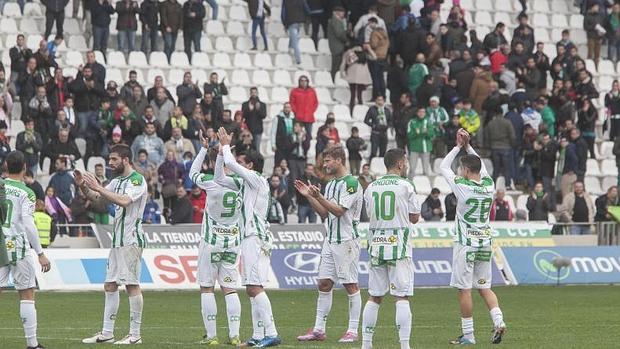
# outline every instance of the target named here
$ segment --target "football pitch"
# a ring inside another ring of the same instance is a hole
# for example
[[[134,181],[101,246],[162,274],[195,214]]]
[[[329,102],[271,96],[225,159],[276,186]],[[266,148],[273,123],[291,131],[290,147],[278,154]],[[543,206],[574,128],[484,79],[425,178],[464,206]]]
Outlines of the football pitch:
[[[500,346],[489,345],[491,322],[479,296],[475,298],[475,320],[477,347],[534,348],[620,348],[620,286],[587,286],[535,287],[496,287],[509,332]],[[49,349],[88,348],[79,341],[101,329],[103,292],[64,293],[42,292],[37,294],[37,304],[40,342]],[[143,348],[202,348],[199,342],[204,332],[200,310],[200,298],[197,292],[144,292]],[[347,326],[348,316],[348,305],[345,293],[341,290],[335,291],[333,307],[328,322],[327,341],[318,343],[299,343],[294,339],[314,323],[316,292],[312,290],[269,291],[278,329],[283,340],[282,348],[360,348],[360,343],[345,345],[336,342]],[[460,322],[455,291],[451,289],[417,289],[412,304],[414,319],[412,337],[412,348],[450,348],[448,341],[460,334]],[[18,298],[15,292],[7,291],[0,294],[0,349],[26,348],[18,312]],[[389,297],[384,300],[380,312],[374,339],[374,349],[388,349],[399,348],[395,326],[393,301]],[[115,336],[119,339],[128,333],[128,298],[122,293]],[[242,311],[241,338],[247,338],[251,333],[249,299],[241,293]],[[223,343],[227,337],[225,309],[222,297],[218,293],[218,336]],[[364,301],[368,293],[362,291]],[[222,344],[220,348],[233,348]]]

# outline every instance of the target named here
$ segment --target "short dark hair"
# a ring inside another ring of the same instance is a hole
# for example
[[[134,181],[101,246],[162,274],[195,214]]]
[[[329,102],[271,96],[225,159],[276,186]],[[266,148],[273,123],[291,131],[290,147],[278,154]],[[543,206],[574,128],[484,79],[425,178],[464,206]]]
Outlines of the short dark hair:
[[[384,156],[384,163],[387,170],[393,169],[396,166],[399,161],[405,158],[406,154],[404,150],[399,148],[395,148],[387,151]]]
[[[467,154],[463,156],[459,159],[461,166],[465,168],[474,173],[479,173],[481,169],[482,164],[481,163],[481,159],[477,155],[471,154]]]
[[[341,146],[334,146],[328,148],[324,150],[323,154],[323,158],[328,156],[334,159],[340,159],[343,165],[347,164],[346,163],[346,154],[343,147]]]
[[[133,158],[131,148],[128,146],[124,144],[117,144],[113,146],[112,146],[110,150],[110,154],[114,153],[118,154],[121,159],[124,158],[128,158],[130,162],[131,162]]]
[[[7,166],[7,170],[9,174],[17,174],[21,173],[24,169],[26,163],[24,154],[20,150],[10,151],[5,160]]]
[[[359,129],[358,128],[354,126],[354,127],[351,128],[351,133],[358,132],[359,132]]]
[[[262,155],[258,152],[256,150],[250,149],[239,153],[238,156],[244,156],[246,162],[254,164],[253,165],[253,170],[258,172],[261,173],[263,172],[264,163],[264,159]]]
[[[146,149],[143,148],[138,151],[138,155],[143,154],[147,155],[148,157],[148,153]]]
[[[432,188],[431,193],[431,195],[436,195],[440,194],[440,190],[437,188]]]
[[[29,169],[27,169],[24,175],[25,177],[29,177],[34,178],[34,176],[33,172]]]
[[[136,76],[137,74],[136,70],[130,70],[129,73],[129,75],[135,74]]]
[[[378,20],[374,17],[370,17],[368,20],[368,23],[373,23],[378,24]]]

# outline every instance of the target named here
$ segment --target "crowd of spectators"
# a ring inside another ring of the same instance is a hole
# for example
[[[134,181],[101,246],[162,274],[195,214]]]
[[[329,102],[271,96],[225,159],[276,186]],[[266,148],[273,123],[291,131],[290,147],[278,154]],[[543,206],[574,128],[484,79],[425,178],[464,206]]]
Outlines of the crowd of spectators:
[[[0,162],[10,149],[7,133],[13,119],[21,118],[26,130],[17,134],[16,148],[25,152],[33,184],[44,158],[50,158],[50,187],[39,193],[55,220],[67,222],[100,220],[109,208],[93,207],[75,189],[71,172],[77,161],[87,164],[90,158],[106,158],[112,145],[124,143],[132,147],[136,169],[145,176],[152,194],[143,220],[161,223],[161,215],[171,223],[201,222],[204,194],[188,180],[188,170],[199,147],[201,133],[217,148],[216,130],[221,126],[233,134],[236,152],[251,150],[274,154],[274,167],[269,180],[273,197],[269,220],[279,223],[288,222],[288,213],[297,212],[299,222],[316,222],[316,215],[305,200],[296,194],[291,184],[297,177],[318,184],[330,179],[322,170],[322,150],[342,144],[348,149],[351,172],[367,183],[373,180],[369,164],[374,157],[383,157],[391,138],[410,155],[410,177],[414,178],[420,159],[423,175],[434,176],[432,161],[445,155],[453,145],[459,127],[471,133],[474,146],[493,161],[493,179],[504,178],[491,209],[491,220],[510,220],[522,218],[504,199],[505,191],[520,190],[530,195],[527,201],[530,219],[545,220],[552,211],[564,222],[588,222],[609,219],[606,207],[617,202],[617,189],[593,202],[583,184],[587,173],[586,159],[594,157],[599,122],[611,141],[617,142],[613,153],[620,156],[620,85],[616,80],[605,98],[605,116],[597,108],[599,90],[568,30],[562,31],[562,38],[552,49],[537,41],[524,4],[509,42],[506,38],[507,25],[500,23],[481,39],[465,19],[465,12],[455,0],[445,22],[440,15],[441,0],[366,0],[362,1],[282,0],[281,17],[296,64],[301,64],[299,40],[305,28],[317,47],[321,35],[327,38],[331,55],[331,78],[339,74],[350,85],[350,112],[359,104],[369,105],[364,121],[371,133],[365,140],[355,126],[349,139],[341,139],[332,112],[325,116],[325,124],[315,127],[320,102],[308,76],[302,75],[279,113],[269,116],[256,88],[249,89],[250,97],[239,110],[228,110],[222,98],[229,93],[226,81],[213,72],[202,86],[186,71],[173,96],[158,75],[150,86],[141,86],[134,71],[129,71],[127,81],[107,81],[105,62],[99,62],[91,50],[75,76],[65,76],[56,61],[56,49],[63,40],[64,0],[47,0],[45,38],[52,33],[54,21],[57,29],[53,41],[41,40],[36,52],[27,47],[22,34],[10,50],[11,68],[0,70]],[[199,51],[206,11],[202,1],[190,0],[181,5],[175,0],[117,1],[114,7],[108,0],[86,1],[84,20],[92,27],[93,50],[107,52],[112,14],[117,13],[118,49],[126,53],[139,49],[147,53],[159,50],[159,31],[163,38],[163,50],[170,58],[181,30],[187,57]],[[587,36],[587,57],[598,63],[603,42],[607,42],[609,59],[617,61],[620,57],[620,1],[582,0],[580,4]],[[260,30],[265,50],[270,48],[264,22],[272,13],[267,0],[247,0],[252,26],[252,50],[258,49],[256,31]],[[448,195],[442,207],[437,188],[423,204],[423,217],[429,221],[453,218],[454,198]],[[217,0],[209,0],[213,20],[217,18]],[[98,176],[105,182],[112,175],[98,166]],[[316,139],[315,158],[308,158],[312,139]],[[141,45],[136,44],[137,25],[142,25]],[[366,88],[371,88],[371,100],[361,100]],[[586,224],[573,232],[587,234]],[[91,216],[83,214],[76,206],[87,208]],[[16,102],[22,113],[12,116]],[[270,133],[262,125],[271,119]],[[161,209],[155,199],[163,198]]]

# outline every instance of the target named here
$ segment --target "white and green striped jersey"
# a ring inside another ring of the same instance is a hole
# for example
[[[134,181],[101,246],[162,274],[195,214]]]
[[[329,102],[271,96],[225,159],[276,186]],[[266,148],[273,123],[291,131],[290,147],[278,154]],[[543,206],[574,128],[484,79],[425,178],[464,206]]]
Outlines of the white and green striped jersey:
[[[255,235],[261,240],[267,242],[271,242],[273,238],[269,228],[269,224],[267,220],[270,197],[271,197],[268,182],[260,173],[246,168],[237,163],[235,158],[231,152],[229,144],[222,147],[223,156],[218,155],[214,173],[216,183],[234,191],[237,186],[234,179],[224,174],[223,163],[231,171],[239,176],[243,181],[240,191],[240,199],[242,203],[240,222],[241,239]]]
[[[340,218],[331,213],[328,213],[327,222],[327,234],[328,242],[332,244],[340,244],[344,242],[359,238],[357,227],[360,217],[362,207],[363,195],[362,188],[357,178],[351,175],[346,175],[342,177],[330,180],[326,185],[324,195],[326,199],[346,209],[346,211]]]
[[[484,247],[492,245],[492,231],[489,222],[489,215],[495,189],[493,179],[489,176],[483,161],[480,173],[480,181],[471,180],[455,175],[451,168],[451,165],[461,148],[456,146],[444,159],[440,166],[441,173],[446,179],[457,199],[456,220],[456,224],[455,233],[453,237],[454,242],[463,245],[475,247]],[[467,153],[477,155],[471,146],[468,146]]]
[[[206,191],[207,197],[202,223],[203,238],[206,243],[216,247],[227,248],[240,245],[239,217],[240,218],[241,205],[239,191],[242,185],[242,179],[232,176],[230,177],[236,185],[236,190],[232,190],[220,185],[215,182],[213,174],[206,174],[200,173],[200,169],[207,153],[207,149],[202,148],[195,158],[190,170],[190,177],[197,186]]]
[[[130,197],[131,203],[126,207],[115,205],[115,212],[113,226],[112,248],[133,245],[137,245],[142,248],[146,247],[146,240],[142,225],[142,217],[148,197],[147,183],[142,175],[134,170],[131,174],[125,177],[117,177],[111,180],[106,189],[121,195],[126,195]]]
[[[36,197],[33,191],[22,182],[7,178],[5,182],[6,201],[5,199],[6,217],[4,222],[2,231],[6,239],[6,248],[10,263],[14,264],[25,257],[27,251],[31,244],[38,255],[43,251],[39,242],[38,233],[35,225],[33,216],[35,209],[35,205]]]
[[[408,241],[413,228],[409,218],[409,214],[420,214],[420,206],[417,198],[414,184],[410,181],[397,175],[386,175],[371,183],[366,190],[364,196],[366,208],[370,219],[369,225],[368,248],[370,256],[383,261],[390,260],[396,260],[411,256],[411,248]]]

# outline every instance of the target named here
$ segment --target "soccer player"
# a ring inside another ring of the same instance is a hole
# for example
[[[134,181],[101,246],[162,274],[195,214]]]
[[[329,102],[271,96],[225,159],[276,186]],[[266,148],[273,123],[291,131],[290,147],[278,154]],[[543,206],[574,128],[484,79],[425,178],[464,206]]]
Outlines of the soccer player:
[[[201,131],[199,137],[203,146],[194,160],[190,170],[190,177],[195,184],[207,192],[207,200],[201,228],[203,239],[200,243],[198,261],[198,280],[201,292],[201,306],[204,325],[207,333],[200,344],[218,345],[216,320],[217,314],[217,304],[215,299],[214,288],[216,280],[225,296],[228,323],[229,327],[229,339],[228,343],[236,346],[240,344],[239,335],[241,308],[240,301],[235,289],[239,277],[237,269],[240,248],[239,223],[240,205],[238,197],[242,183],[240,179],[232,178],[237,190],[232,190],[219,185],[215,182],[213,173],[202,174],[200,171],[205,158],[208,154],[212,166],[217,155],[217,150],[208,151],[209,147],[209,140],[204,138]]]
[[[296,190],[307,198],[311,206],[323,219],[327,219],[327,237],[324,242],[322,250],[318,276],[318,295],[315,325],[306,334],[296,337],[300,341],[323,341],[327,338],[325,332],[327,319],[332,305],[332,290],[335,283],[339,281],[344,287],[349,297],[349,318],[348,329],[338,342],[345,343],[355,342],[358,338],[359,319],[361,311],[361,298],[358,283],[358,267],[360,251],[360,245],[357,227],[360,218],[363,197],[362,188],[357,178],[347,173],[346,164],[346,157],[343,147],[335,146],[323,151],[325,173],[334,177],[326,186],[323,196],[317,186],[297,180],[295,184]]]
[[[241,243],[242,283],[246,288],[246,292],[250,298],[252,311],[253,335],[247,342],[242,343],[241,347],[254,347],[259,348],[276,346],[281,343],[273,317],[271,303],[263,288],[267,281],[273,237],[268,229],[267,215],[269,206],[270,192],[268,182],[261,174],[264,162],[262,157],[257,151],[248,151],[234,158],[230,150],[231,137],[224,128],[220,128],[218,132],[220,143],[220,158],[216,163],[215,182],[234,191],[237,187],[232,178],[224,175],[222,163],[230,170],[244,180],[240,190],[242,204],[240,221]]]
[[[0,287],[7,287],[9,279],[9,274],[12,274],[15,288],[18,292],[20,299],[20,317],[22,321],[27,345],[27,349],[41,349],[45,348],[37,341],[37,314],[35,306],[35,299],[36,277],[32,255],[28,253],[31,245],[37,255],[43,272],[48,272],[51,264],[44,254],[39,239],[33,216],[36,198],[34,192],[23,183],[23,179],[26,169],[26,161],[23,153],[19,151],[12,151],[7,156],[5,160],[8,172],[8,177],[5,181],[6,200],[3,200],[3,212],[6,208],[6,216],[3,222],[3,234],[6,240],[6,248],[9,264],[4,266],[0,267]]]
[[[146,246],[146,242],[141,220],[148,197],[147,184],[143,176],[133,169],[132,162],[132,153],[129,147],[125,145],[115,145],[110,149],[109,166],[117,176],[105,188],[100,184],[93,174],[85,172],[75,171],[75,181],[86,197],[92,200],[102,199],[114,204],[115,210],[112,244],[108,260],[104,286],[105,292],[105,301],[102,331],[91,337],[83,339],[84,344],[108,343],[132,345],[142,343],[140,331],[142,320],[143,299],[139,283],[140,279],[142,250]],[[129,300],[130,318],[129,335],[118,341],[114,342],[114,326],[119,306],[119,285],[125,285]]]
[[[489,211],[493,200],[494,188],[494,183],[487,171],[483,162],[469,143],[469,133],[461,128],[457,133],[456,145],[442,161],[440,167],[441,173],[446,179],[457,199],[457,207],[456,232],[454,237],[452,273],[450,285],[458,289],[461,314],[462,335],[450,344],[462,345],[475,344],[473,313],[473,303],[471,293],[471,288],[476,288],[488,307],[494,325],[494,329],[491,341],[496,344],[500,343],[506,328],[496,295],[491,289],[492,265],[492,236],[489,224]],[[455,175],[451,168],[452,163],[462,148],[466,148],[467,154],[460,158],[459,176]]]
[[[370,296],[364,308],[362,326],[362,349],[372,349],[372,338],[375,330],[379,307],[383,298],[388,291],[396,298],[396,327],[399,331],[400,349],[410,349],[409,340],[411,332],[412,316],[408,297],[413,295],[414,276],[411,249],[409,242],[409,238],[412,232],[412,225],[418,221],[420,214],[420,206],[416,198],[415,188],[412,182],[406,179],[408,172],[408,161],[405,151],[397,148],[389,150],[383,158],[388,173],[370,184],[364,195],[367,211],[370,217],[368,243],[370,262],[368,291]]]

